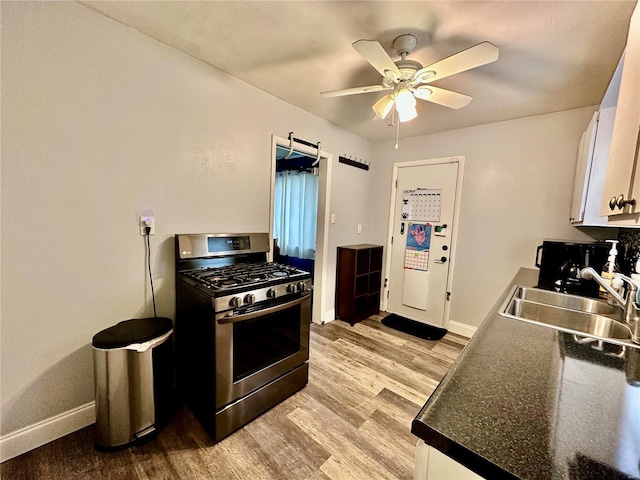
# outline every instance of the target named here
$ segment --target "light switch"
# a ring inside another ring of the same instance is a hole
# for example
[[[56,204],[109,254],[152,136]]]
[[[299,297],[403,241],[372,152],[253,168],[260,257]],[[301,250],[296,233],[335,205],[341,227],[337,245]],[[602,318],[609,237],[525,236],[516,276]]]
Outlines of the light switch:
[[[330,218],[331,224],[335,224],[336,220],[336,216],[335,213],[332,213]]]

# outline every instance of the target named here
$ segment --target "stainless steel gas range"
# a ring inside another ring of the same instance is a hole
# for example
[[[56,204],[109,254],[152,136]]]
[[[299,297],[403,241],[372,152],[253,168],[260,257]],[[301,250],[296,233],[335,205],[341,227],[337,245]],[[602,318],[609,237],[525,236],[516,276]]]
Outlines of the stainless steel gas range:
[[[176,235],[176,317],[175,336],[178,367],[178,385],[191,409],[213,439],[217,442],[305,386],[308,381],[309,337],[311,314],[311,274],[295,268],[267,261],[269,239],[266,233],[245,234],[194,234]]]

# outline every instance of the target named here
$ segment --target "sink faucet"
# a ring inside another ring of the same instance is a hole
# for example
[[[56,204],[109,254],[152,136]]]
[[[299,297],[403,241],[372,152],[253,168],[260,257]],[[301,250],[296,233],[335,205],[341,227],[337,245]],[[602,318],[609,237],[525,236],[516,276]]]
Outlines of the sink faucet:
[[[623,310],[623,320],[631,327],[632,333],[632,339],[634,343],[640,343],[640,310],[635,302],[639,286],[633,279],[625,275],[617,273],[616,276],[628,284],[627,296],[625,298],[619,294],[613,289],[608,281],[604,279],[591,267],[587,267],[580,271],[580,277],[584,279],[590,279],[597,282]]]

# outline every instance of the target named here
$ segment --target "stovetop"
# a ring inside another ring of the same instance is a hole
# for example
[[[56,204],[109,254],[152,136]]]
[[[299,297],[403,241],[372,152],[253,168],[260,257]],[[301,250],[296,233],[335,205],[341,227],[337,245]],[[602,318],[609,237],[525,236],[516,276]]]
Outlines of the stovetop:
[[[248,287],[260,288],[285,281],[310,278],[310,273],[289,266],[272,262],[257,262],[255,263],[240,263],[229,265],[183,271],[184,275],[214,291],[223,294],[231,293],[240,289],[244,290]]]

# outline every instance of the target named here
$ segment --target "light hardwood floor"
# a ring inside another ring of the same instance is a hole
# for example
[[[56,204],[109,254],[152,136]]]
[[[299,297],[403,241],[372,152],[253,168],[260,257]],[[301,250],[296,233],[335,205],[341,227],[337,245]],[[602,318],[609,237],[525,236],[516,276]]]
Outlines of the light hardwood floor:
[[[339,320],[321,326],[312,325],[309,384],[302,390],[219,443],[213,443],[186,407],[181,407],[173,420],[150,443],[111,453],[100,453],[93,449],[93,425],[3,463],[0,467],[0,475],[3,480],[22,479],[216,479],[333,480],[412,479],[416,438],[410,432],[411,421],[457,357],[468,339],[448,333],[441,341],[426,341],[388,328],[380,323],[383,315],[372,317],[352,327]]]

